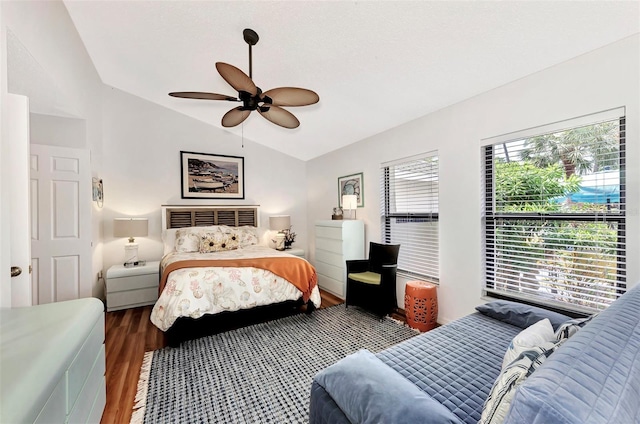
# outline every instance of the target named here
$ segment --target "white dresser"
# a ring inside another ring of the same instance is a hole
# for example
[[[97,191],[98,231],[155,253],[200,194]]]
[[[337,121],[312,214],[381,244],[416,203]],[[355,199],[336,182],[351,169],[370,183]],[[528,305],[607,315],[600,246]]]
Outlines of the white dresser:
[[[323,220],[315,222],[315,261],[314,265],[318,274],[318,283],[320,288],[344,299],[346,294],[346,260],[365,259],[364,221],[358,220]]]

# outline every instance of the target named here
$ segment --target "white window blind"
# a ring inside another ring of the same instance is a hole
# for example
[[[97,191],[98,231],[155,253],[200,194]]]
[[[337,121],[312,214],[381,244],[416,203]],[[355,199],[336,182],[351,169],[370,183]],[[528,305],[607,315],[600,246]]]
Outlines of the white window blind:
[[[398,272],[438,281],[439,277],[438,216],[438,198],[439,182],[437,153],[429,153],[405,160],[383,165],[381,175],[381,217],[382,239],[385,244],[401,244],[398,261]]]
[[[598,310],[606,307],[626,290],[625,180],[625,117],[575,126],[549,133],[528,136],[484,147],[484,201],[485,287],[487,292],[506,296],[523,297],[567,309]]]

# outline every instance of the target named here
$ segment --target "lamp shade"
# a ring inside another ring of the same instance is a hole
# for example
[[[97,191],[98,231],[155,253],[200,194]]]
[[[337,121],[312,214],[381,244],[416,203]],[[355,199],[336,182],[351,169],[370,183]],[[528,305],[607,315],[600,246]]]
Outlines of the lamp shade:
[[[343,195],[342,198],[342,205],[343,209],[350,210],[356,209],[358,201],[357,200],[357,195]]]
[[[277,216],[273,216],[269,217],[270,229],[276,231],[280,231],[291,228],[290,219],[290,215],[279,215]]]
[[[144,237],[148,235],[148,218],[114,218],[114,237]]]

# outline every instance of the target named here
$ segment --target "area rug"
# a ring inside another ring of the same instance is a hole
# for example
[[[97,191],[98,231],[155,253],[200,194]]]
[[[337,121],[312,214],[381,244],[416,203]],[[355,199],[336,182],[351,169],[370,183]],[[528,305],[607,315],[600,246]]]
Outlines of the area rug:
[[[301,314],[186,342],[177,348],[168,348],[146,353],[131,423],[308,423],[309,396],[312,378],[317,372],[350,354],[364,348],[376,352],[419,334],[403,324],[389,318],[381,320],[357,308],[338,305],[329,308],[318,310],[309,315]]]

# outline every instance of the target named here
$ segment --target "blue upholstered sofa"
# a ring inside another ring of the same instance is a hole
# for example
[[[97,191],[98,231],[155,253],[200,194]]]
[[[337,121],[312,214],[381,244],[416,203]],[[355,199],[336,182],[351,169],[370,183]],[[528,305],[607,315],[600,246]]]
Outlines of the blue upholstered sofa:
[[[503,355],[513,337],[538,318],[535,313],[531,317],[503,316],[498,319],[477,312],[375,354],[363,351],[346,358],[317,374],[311,386],[310,424],[333,423],[477,423],[480,419],[484,402],[501,370]],[[625,424],[640,423],[640,283],[634,287],[563,343],[517,388],[504,422],[524,424],[584,424],[595,423]],[[551,322],[556,329],[563,316],[552,315]]]

